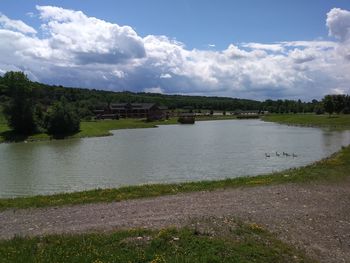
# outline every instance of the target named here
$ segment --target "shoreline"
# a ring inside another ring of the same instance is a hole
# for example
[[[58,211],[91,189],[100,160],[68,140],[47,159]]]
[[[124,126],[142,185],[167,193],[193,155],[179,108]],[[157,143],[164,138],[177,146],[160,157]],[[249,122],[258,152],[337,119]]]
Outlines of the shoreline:
[[[176,116],[167,120],[151,122],[147,122],[142,119],[125,119],[101,121],[82,121],[80,132],[62,139],[56,139],[45,133],[40,133],[29,136],[21,136],[12,134],[5,123],[0,124],[0,143],[32,142],[56,140],[63,140],[81,138],[102,137],[114,135],[110,132],[114,130],[125,129],[150,128],[155,128],[161,125],[171,125],[178,124]],[[350,130],[350,115],[337,115],[329,117],[328,115],[300,114],[272,114],[270,115],[260,116],[260,121],[279,123],[277,124],[300,127],[308,127],[340,131],[345,130]],[[237,116],[227,115],[213,117],[207,116],[201,117],[197,117],[195,121],[214,121],[237,120]],[[238,119],[242,121],[246,119]]]
[[[3,134],[11,132],[5,124],[2,124],[4,130],[2,131],[0,128],[0,143],[6,143],[35,142],[57,140],[57,141],[64,140],[85,138],[102,137],[112,136],[114,135],[110,132],[114,130],[127,129],[152,128],[156,128],[161,125],[173,125],[180,124],[177,122],[177,118],[171,118],[168,120],[149,122],[147,122],[143,119],[128,119],[96,121],[81,121],[81,128],[80,132],[62,139],[57,139],[45,133],[40,133],[25,137],[26,136],[10,135],[11,139],[5,139]],[[234,116],[228,116],[224,118],[197,118],[196,121],[218,121],[233,120],[237,118]]]

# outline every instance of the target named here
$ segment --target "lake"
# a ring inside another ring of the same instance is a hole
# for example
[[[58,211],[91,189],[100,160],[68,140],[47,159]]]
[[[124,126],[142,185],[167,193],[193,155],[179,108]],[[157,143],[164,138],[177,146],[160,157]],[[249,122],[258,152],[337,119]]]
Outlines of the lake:
[[[136,185],[150,183],[165,183],[232,178],[241,176],[262,174],[305,165],[328,156],[346,145],[350,144],[350,131],[328,131],[316,128],[298,127],[282,125],[255,120],[226,120],[224,121],[207,121],[197,122],[193,125],[166,125],[156,128],[119,130],[113,132],[114,136],[106,137],[25,143],[0,144],[0,198],[78,191],[99,188],[111,188],[129,185]],[[298,157],[282,156],[283,151]],[[276,152],[282,154],[276,157]],[[266,158],[265,153],[271,156]]]

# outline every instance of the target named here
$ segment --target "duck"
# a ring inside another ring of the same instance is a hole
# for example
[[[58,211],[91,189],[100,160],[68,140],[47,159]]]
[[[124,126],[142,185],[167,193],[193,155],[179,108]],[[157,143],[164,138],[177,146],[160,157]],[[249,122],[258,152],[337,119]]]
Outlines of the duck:
[[[265,152],[265,157],[270,157],[270,154],[266,153]]]
[[[280,155],[281,154],[276,151],[276,156],[278,156],[279,158]]]

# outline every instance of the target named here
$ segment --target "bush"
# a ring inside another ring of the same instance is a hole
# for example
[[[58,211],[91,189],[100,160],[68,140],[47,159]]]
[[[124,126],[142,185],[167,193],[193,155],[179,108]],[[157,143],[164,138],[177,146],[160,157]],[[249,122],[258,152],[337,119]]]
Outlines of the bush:
[[[56,135],[66,135],[78,132],[80,129],[80,119],[74,108],[70,104],[69,105],[65,99],[61,99],[61,100],[53,105],[49,110],[45,119],[45,125],[47,130],[49,134]]]

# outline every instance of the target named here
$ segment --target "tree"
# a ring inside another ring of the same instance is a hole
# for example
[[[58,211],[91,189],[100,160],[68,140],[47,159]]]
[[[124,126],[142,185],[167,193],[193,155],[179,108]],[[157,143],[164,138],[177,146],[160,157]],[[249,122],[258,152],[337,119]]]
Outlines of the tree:
[[[346,101],[345,103],[346,98],[345,95],[333,95],[332,97],[333,97],[334,106],[334,110],[338,115],[345,107],[345,105]]]
[[[29,80],[26,75],[22,72],[6,72],[3,78],[3,82],[5,87],[5,93],[10,97],[10,101],[6,104],[4,109],[4,113],[9,125],[16,133],[21,134],[29,134],[33,133],[36,129],[35,118],[34,119],[33,106],[32,91]]]
[[[323,100],[324,107],[325,111],[329,113],[331,115],[334,111],[334,106],[333,97],[330,95],[326,95]]]
[[[60,101],[55,103],[48,112],[46,116],[45,125],[49,134],[56,135],[65,135],[74,133],[79,131],[80,127],[80,119],[74,108],[69,104],[65,98],[62,98]]]

